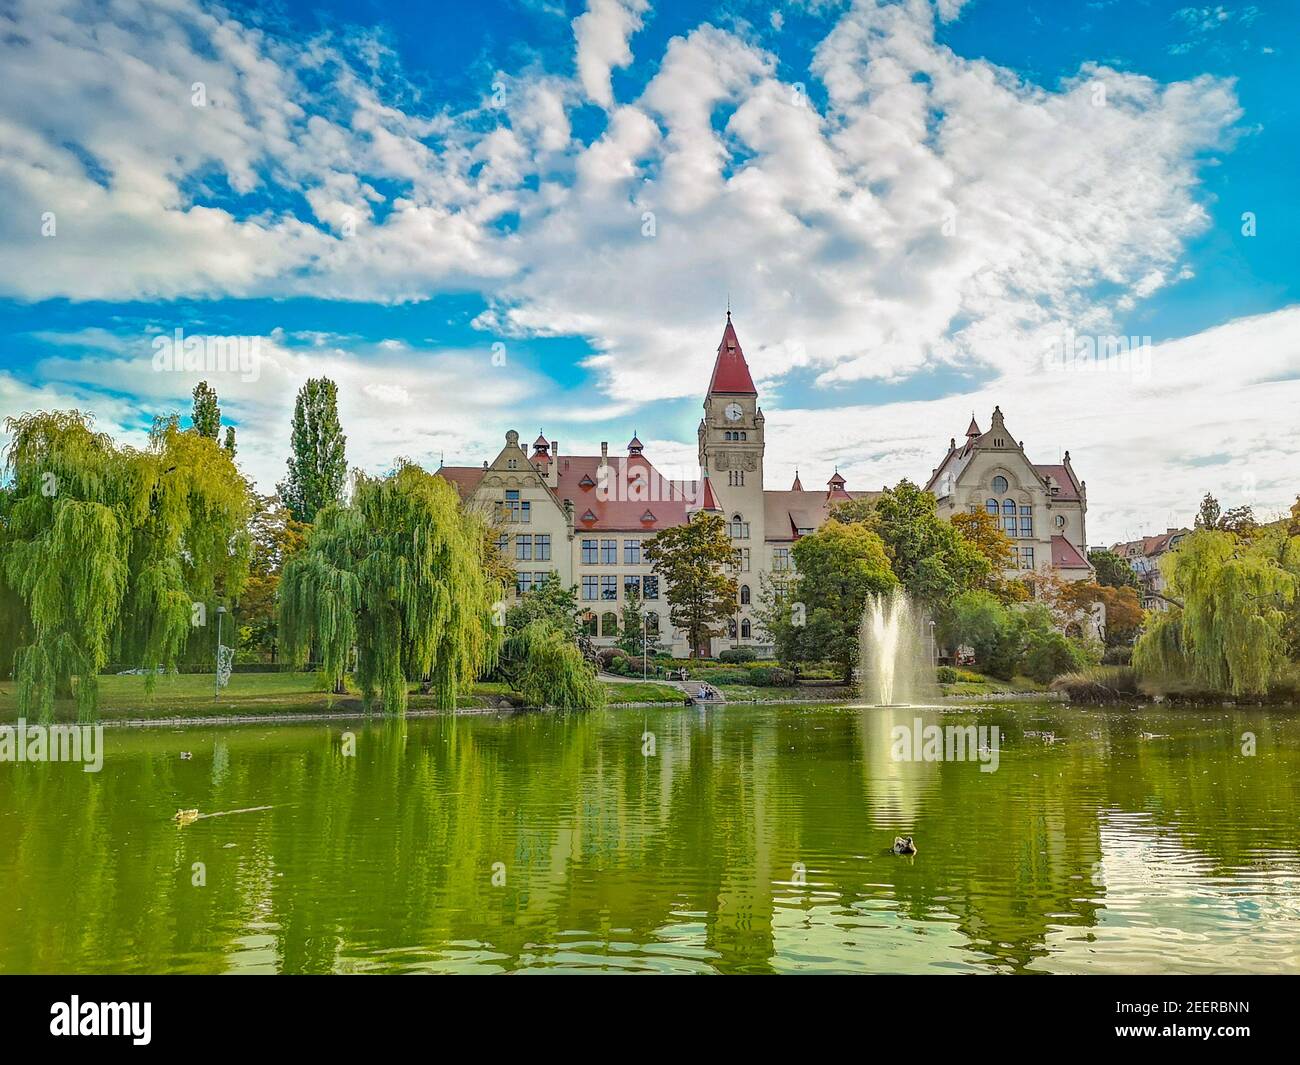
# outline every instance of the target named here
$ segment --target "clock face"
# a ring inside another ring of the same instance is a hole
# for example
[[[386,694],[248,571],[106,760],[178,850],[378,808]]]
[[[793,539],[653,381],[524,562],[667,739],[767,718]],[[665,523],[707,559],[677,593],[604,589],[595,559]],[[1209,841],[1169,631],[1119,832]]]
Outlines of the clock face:
[[[734,422],[741,418],[743,411],[741,407],[738,403],[733,402],[727,405],[724,410],[725,417],[730,421]]]

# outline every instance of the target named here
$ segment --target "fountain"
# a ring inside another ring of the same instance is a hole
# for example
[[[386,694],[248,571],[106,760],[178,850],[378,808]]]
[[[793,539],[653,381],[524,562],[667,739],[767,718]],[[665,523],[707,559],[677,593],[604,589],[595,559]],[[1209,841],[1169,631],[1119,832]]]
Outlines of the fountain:
[[[915,608],[901,588],[896,588],[887,593],[870,595],[865,605],[860,628],[859,686],[863,701],[871,705],[883,706],[912,705],[917,699],[934,698],[936,685],[933,667],[933,653],[927,619]]]

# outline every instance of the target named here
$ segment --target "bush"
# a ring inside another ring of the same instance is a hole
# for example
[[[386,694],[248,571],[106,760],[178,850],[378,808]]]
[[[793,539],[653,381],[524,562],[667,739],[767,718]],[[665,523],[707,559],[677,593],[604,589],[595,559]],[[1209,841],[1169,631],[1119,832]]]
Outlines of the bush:
[[[1117,645],[1106,648],[1101,661],[1102,665],[1127,666],[1131,665],[1133,649],[1131,645]]]
[[[779,667],[769,667],[765,666],[752,668],[747,671],[748,684],[758,687],[791,687],[794,683],[793,672]]]
[[[1140,696],[1139,677],[1136,671],[1130,667],[1114,666],[1096,666],[1085,670],[1062,674],[1053,680],[1051,690],[1064,692],[1073,701],[1102,703],[1120,701],[1127,701]]]
[[[937,668],[936,677],[938,683],[945,684],[952,684],[957,682],[958,678],[958,672],[955,668],[948,666],[941,666]]]
[[[723,649],[718,655],[718,661],[727,664],[738,664],[755,662],[757,658],[757,652],[747,646]]]
[[[1059,675],[1081,669],[1089,664],[1082,649],[1063,634],[1053,629],[1045,631],[1031,631],[1028,635],[1023,662],[1023,668],[1026,675],[1040,683],[1047,684]]]
[[[619,659],[626,659],[629,657],[626,651],[616,647],[598,649],[596,656],[602,668],[608,670],[612,670],[612,664]]]
[[[737,669],[729,670],[717,669],[708,672],[707,674],[693,675],[691,679],[700,680],[713,685],[745,685],[750,683],[749,671]]]

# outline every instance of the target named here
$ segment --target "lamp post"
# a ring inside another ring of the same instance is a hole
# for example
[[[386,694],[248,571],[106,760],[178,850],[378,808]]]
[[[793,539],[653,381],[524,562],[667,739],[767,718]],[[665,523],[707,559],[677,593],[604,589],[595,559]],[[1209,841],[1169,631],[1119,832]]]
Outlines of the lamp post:
[[[935,622],[932,620],[928,621],[931,647],[932,667],[937,668],[937,644],[935,638]]]
[[[214,699],[219,697],[221,686],[221,658],[222,636],[222,623],[223,617],[226,612],[224,605],[218,605],[217,609],[218,623],[218,638],[216,652],[216,667],[214,681]]]
[[[643,622],[643,682],[647,680],[648,670],[648,624],[651,612],[647,610],[642,616]]]

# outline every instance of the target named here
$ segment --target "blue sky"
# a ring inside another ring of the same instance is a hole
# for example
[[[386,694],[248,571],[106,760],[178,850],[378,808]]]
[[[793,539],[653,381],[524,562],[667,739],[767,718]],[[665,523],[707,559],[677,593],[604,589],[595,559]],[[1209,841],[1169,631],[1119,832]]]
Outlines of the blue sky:
[[[621,446],[634,430],[663,465],[690,475],[699,405],[728,297],[768,415],[768,485],[780,488],[797,466],[815,484],[838,465],[854,487],[927,477],[950,437],[998,403],[1036,461],[1054,462],[1065,448],[1090,486],[1089,538],[1097,543],[1187,520],[1204,490],[1272,513],[1293,500],[1299,353],[1295,192],[1300,165],[1295,4],[1015,3],[996,0],[772,4],[538,0],[460,5],[313,2],[279,6],[128,0],[110,21],[98,4],[19,3],[0,49],[8,76],[0,90],[0,194],[10,206],[0,224],[0,416],[38,407],[81,406],[122,439],[138,442],[155,413],[185,408],[200,376],[214,381],[249,473],[269,489],[282,470],[293,392],[308,375],[339,378],[353,463],[380,470],[401,454],[431,464],[490,459],[507,428],[559,438],[565,451]],[[154,338],[176,330],[259,339],[257,376],[158,372],[149,364]],[[1151,338],[1143,372],[1050,367],[1043,356],[1065,335]]]

